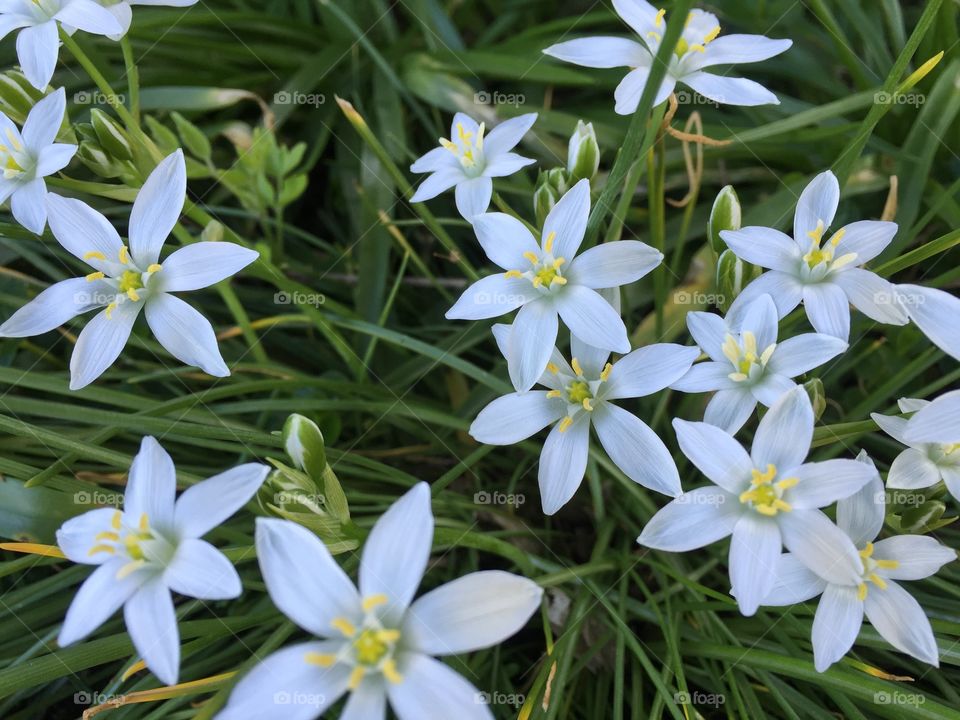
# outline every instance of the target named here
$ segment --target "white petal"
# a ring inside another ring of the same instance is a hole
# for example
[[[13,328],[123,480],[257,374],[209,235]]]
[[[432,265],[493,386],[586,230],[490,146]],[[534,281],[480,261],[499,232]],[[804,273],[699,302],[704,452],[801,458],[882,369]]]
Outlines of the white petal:
[[[839,183],[835,175],[829,170],[814,177],[802,192],[796,208],[794,220],[794,239],[804,253],[809,247],[812,239],[807,235],[818,228],[818,222],[822,221],[822,229],[825,230],[831,226],[839,203],[840,193]]]
[[[718,314],[695,311],[687,313],[686,320],[688,329],[691,335],[703,352],[716,362],[722,362],[726,360],[722,350],[722,346],[729,331],[727,324]]]
[[[934,537],[915,535],[899,535],[875,542],[873,557],[877,559],[897,561],[897,568],[885,568],[880,571],[882,576],[896,580],[919,580],[935,575],[943,565],[957,560],[957,552],[939,542]]]
[[[930,623],[918,602],[905,590],[894,582],[888,582],[886,589],[870,588],[863,606],[868,619],[881,636],[897,649],[933,666],[939,666],[939,652]]]
[[[790,475],[800,480],[799,484],[790,489],[788,502],[794,507],[800,509],[820,508],[842,499],[850,497],[876,476],[876,469],[869,464],[849,459],[833,459],[819,462],[808,463],[790,471]]]
[[[598,68],[631,67],[649,66],[652,60],[649,51],[639,43],[625,38],[600,36],[577,39],[556,44],[547,48],[542,52],[558,59],[585,67]]]
[[[670,453],[660,438],[643,422],[633,414],[613,404],[605,403],[596,408],[593,419],[600,442],[611,459],[631,480],[650,489],[675,497],[682,492],[678,471]]]
[[[740,258],[750,263],[775,270],[791,273],[797,268],[801,254],[796,244],[786,234],[771,228],[750,226],[736,230],[725,230],[720,233],[722,240]]]
[[[771,590],[763,599],[762,604],[772,606],[786,606],[804,602],[822,593],[828,584],[804,565],[793,555],[789,553],[783,553],[777,561],[775,568],[775,576]]]
[[[10,197],[11,211],[18,223],[35,234],[42,234],[46,224],[47,218],[46,201],[46,186],[43,178],[37,178],[20,186]]]
[[[179,635],[176,616],[170,591],[158,575],[144,584],[125,602],[124,614],[127,629],[135,648],[149,669],[165,685],[175,685],[178,679],[180,654]]]
[[[286,720],[315,720],[346,692],[351,668],[341,663],[326,669],[307,661],[308,656],[334,654],[340,645],[329,642],[310,642],[284,648],[270,655],[242,677],[232,691],[226,707],[216,716],[216,720],[264,720],[268,718],[282,718]]]
[[[740,315],[749,304],[758,297],[764,294],[770,295],[778,307],[778,315],[783,318],[799,304],[803,296],[803,287],[792,274],[772,270],[764,273],[750,283],[737,297],[727,313],[727,321],[732,325],[736,325]]]
[[[522,139],[533,125],[538,117],[537,113],[528,113],[503,121],[493,128],[484,139],[483,148],[485,156],[490,159],[496,161],[499,156],[512,150]]]
[[[941,478],[940,468],[930,459],[927,453],[919,449],[910,448],[899,454],[892,464],[887,479],[888,487],[895,489],[907,489],[912,490],[926,488],[936,484]]]
[[[112,554],[105,552],[91,553],[92,548],[101,543],[95,538],[99,533],[112,530],[112,522],[118,511],[113,508],[105,507],[89,511],[69,519],[57,530],[56,535],[57,544],[67,558],[76,563],[101,565],[114,558]]]
[[[450,138],[454,138],[458,136],[458,129],[462,126],[464,132],[475,134],[478,132],[479,126],[477,122],[472,118],[461,112],[456,112],[451,122]]]
[[[122,579],[118,579],[117,574],[127,563],[127,559],[113,558],[111,561],[99,566],[82,584],[67,611],[63,626],[60,631],[57,641],[60,646],[64,647],[83,639],[95,630],[119,609],[149,576],[142,571],[130,573]]]
[[[547,391],[531,391],[520,393],[513,393],[496,399],[484,408],[471,425],[469,432],[472,437],[479,442],[494,445],[510,445],[521,441],[538,432],[548,425],[560,419],[565,413],[564,402],[558,398],[547,398]]]
[[[499,155],[494,158],[488,159],[482,175],[488,178],[505,177],[514,174],[524,167],[534,164],[536,160],[524,157],[512,152],[508,152]]]
[[[485,212],[488,208],[491,200],[493,188],[492,180],[488,177],[483,176],[459,182],[456,186],[455,200],[458,211],[463,218],[469,221]]]
[[[758,83],[749,79],[723,76],[699,71],[682,76],[681,82],[687,85],[700,94],[709,99],[721,104],[741,106],[754,106],[772,104],[776,105],[780,102],[773,93]]]
[[[637,109],[649,77],[652,58],[645,64],[637,67],[630,71],[621,81],[615,90],[615,112],[621,115],[632,115]],[[674,90],[676,81],[668,74],[663,80],[654,100],[654,106],[661,104]]]
[[[785,51],[791,47],[793,41],[786,39],[773,39],[758,35],[732,34],[719,37],[709,43],[700,57],[696,58],[694,67],[701,68],[710,66],[757,62],[771,58]]]
[[[767,407],[771,407],[785,394],[791,391],[797,387],[797,383],[787,377],[773,373],[767,371],[759,382],[755,384],[750,388],[750,392],[757,401]]]
[[[175,296],[163,293],[150,297],[146,303],[145,313],[148,324],[159,343],[173,356],[185,364],[199,367],[208,374],[217,377],[228,377],[230,373],[219,351],[215,334],[211,325],[205,317],[187,303]]]
[[[131,465],[124,495],[124,512],[139,521],[142,516],[146,515],[150,525],[166,531],[172,530],[174,521],[174,505],[176,490],[176,473],[174,464],[170,456],[162,446],[152,436],[147,436],[142,439],[140,448]]]
[[[808,333],[787,339],[779,343],[768,363],[767,371],[791,378],[796,377],[817,367],[846,351],[848,344],[844,340],[828,335],[817,333]]]
[[[647,38],[647,32],[655,28],[658,15],[658,10],[645,0],[613,0],[613,6],[619,16],[642,38]]]
[[[666,343],[660,343],[637,349],[624,356],[613,365],[608,380],[606,399],[634,398],[649,395],[670,386],[685,376],[700,353],[698,348]]]
[[[403,682],[388,685],[388,695],[391,706],[400,720],[424,720],[428,718],[455,718],[459,720],[493,720],[493,716],[487,705],[477,699],[483,697],[472,684],[442,662],[418,653],[410,653],[398,663]]]
[[[431,550],[434,531],[434,522],[431,509],[431,496],[429,486],[421,481],[398,500],[378,519],[366,541],[361,559],[359,575],[359,587],[363,598],[381,594],[386,595],[389,601],[388,612],[398,617],[407,609],[421,581]]]
[[[960,325],[955,321],[960,314],[960,299],[944,291],[915,285],[899,285],[896,290],[904,299],[903,305],[910,318],[930,340],[942,350],[956,359],[960,360]]]
[[[45,147],[41,150],[37,162],[36,171],[37,177],[42,177],[47,176],[59,171],[68,165],[78,149],[76,145],[66,144],[53,144]]]
[[[855,253],[857,257],[856,261],[857,265],[865,264],[879,255],[890,244],[898,229],[897,224],[892,222],[876,221],[856,221],[843,227],[844,234],[835,249],[835,257],[841,257],[849,253]]]
[[[27,337],[44,333],[58,327],[77,315],[104,305],[106,300],[111,299],[114,292],[112,287],[100,281],[88,282],[83,277],[59,282],[49,287],[11,316],[0,328],[0,337]]]
[[[743,506],[736,497],[718,487],[708,486],[684,493],[657,512],[644,528],[637,540],[639,544],[655,549],[673,552],[683,552],[705,547],[730,535],[743,513]]]
[[[496,341],[498,348],[505,359],[509,359],[510,355],[512,325],[498,323],[493,325],[491,329]],[[550,357],[550,361],[563,375],[574,376],[573,372],[569,365],[555,346]],[[546,369],[537,382],[542,385],[551,389],[561,389],[561,383],[559,376]]]
[[[47,196],[50,228],[59,243],[69,252],[98,270],[104,270],[104,262],[117,263],[122,243],[120,237],[109,221],[102,215],[86,204],[78,200],[61,197],[50,192]],[[104,261],[93,258],[83,259],[89,253],[98,253],[104,256]]]
[[[850,538],[854,545],[859,548],[874,540],[882,529],[885,513],[885,495],[882,481],[870,462],[869,466],[874,469],[873,476],[859,491],[837,503],[837,524]]]
[[[960,390],[942,395],[927,406],[919,410],[908,422],[906,433],[906,438],[912,442],[954,443],[960,442]]]
[[[763,469],[769,464],[775,465],[780,473],[790,472],[801,464],[809,452],[813,434],[814,416],[810,399],[804,388],[798,387],[784,395],[769,411],[760,422],[754,440],[751,454],[755,467]]]
[[[755,337],[758,348],[761,352],[778,340],[778,323],[779,319],[777,306],[770,295],[761,295],[745,306],[735,329],[739,332],[752,332]]]
[[[675,418],[673,423],[681,451],[709,480],[736,496],[745,490],[750,481],[753,463],[746,451],[733,437],[719,428],[707,423],[691,422]]]
[[[585,472],[588,457],[590,421],[584,413],[561,433],[559,424],[552,429],[545,442],[540,457],[538,477],[543,512],[548,515],[553,515],[570,500],[578,488]]]
[[[332,622],[335,618],[342,617],[352,621],[360,614],[360,598],[352,583],[317,536],[302,526],[286,520],[257,518],[255,544],[260,567],[270,598],[280,611],[298,625],[314,635],[325,637],[335,633]]]
[[[533,386],[545,371],[556,342],[558,330],[557,312],[552,304],[546,301],[530,302],[521,307],[512,326],[509,344],[508,370],[512,384],[517,391],[525,392]]]
[[[622,353],[630,352],[630,345],[624,324],[618,313],[594,290],[579,285],[568,285],[556,299],[556,310],[572,333],[585,343],[595,347]]]
[[[498,212],[485,214],[474,220],[473,227],[482,248],[489,259],[504,270],[526,270],[529,266],[529,260],[523,256],[527,253],[539,254],[539,248],[532,234],[521,221],[507,214]]]
[[[419,173],[434,172],[446,167],[453,167],[456,162],[456,157],[447,148],[441,147],[436,147],[417,159],[410,167],[410,171],[414,173]]]
[[[729,377],[733,369],[729,362],[717,362],[707,361],[695,365],[681,378],[672,384],[671,388],[682,392],[693,393],[710,392],[723,389],[733,389],[736,384]]]
[[[92,0],[71,0],[62,4],[62,8],[53,16],[62,24],[94,34],[107,35],[115,35],[125,32],[116,18],[105,8]]]
[[[908,422],[907,418],[892,416],[887,416],[876,413],[871,413],[871,417],[883,431],[904,445],[910,444],[905,438],[905,434]],[[901,399],[901,412],[914,412],[919,408],[907,410],[902,408],[902,404],[910,401],[907,399]]]
[[[412,203],[421,202],[432,199],[459,183],[467,179],[461,167],[457,166],[442,167],[427,177],[420,183],[410,201]]]
[[[852,305],[873,320],[887,324],[904,325],[909,321],[909,316],[899,301],[898,294],[895,286],[870,271],[859,268],[849,268],[835,275],[835,283],[843,289]]]
[[[708,404],[704,416],[704,422],[722,429],[729,434],[736,434],[749,419],[755,409],[757,401],[753,393],[747,388],[736,387],[729,389],[724,389],[717,392]]]
[[[178,249],[163,261],[161,272],[152,277],[152,282],[159,281],[163,292],[191,291],[210,286],[235,274],[258,258],[259,253],[236,244],[227,242],[198,242]]]
[[[771,518],[766,518],[754,513],[744,513],[733,530],[729,554],[729,568],[732,591],[737,600],[741,613],[747,616],[753,616],[765,596],[771,591],[775,577],[775,568],[780,555],[781,545],[780,533],[776,522]]]
[[[634,282],[645,276],[661,263],[663,256],[660,252],[639,241],[624,240],[606,243],[590,248],[574,259],[567,272],[569,282],[595,289],[621,286]]]
[[[572,358],[576,358],[581,367],[586,377],[599,377],[608,362],[610,355],[610,351],[606,349],[594,347],[585,343],[574,335],[571,335],[570,349]],[[609,384],[608,387],[608,397],[609,395]]]
[[[55,141],[63,121],[66,108],[65,89],[59,88],[36,103],[30,111],[24,123],[22,137],[25,145],[36,152],[51,144]]]
[[[854,586],[860,582],[862,565],[857,549],[847,535],[829,520],[821,510],[796,510],[778,513],[777,517],[784,546],[806,566],[828,582],[835,584]]]
[[[71,380],[70,385],[71,390],[81,389],[99,377],[114,361],[119,355],[126,343],[141,307],[140,303],[122,302],[113,310],[109,319],[104,311],[95,316],[80,333],[70,361]]]
[[[236,570],[224,554],[205,541],[189,537],[179,543],[176,554],[164,572],[163,581],[172,590],[183,595],[204,600],[224,600],[239,597],[242,591],[240,578]]]
[[[408,647],[428,655],[448,655],[470,652],[500,643],[518,632],[527,622],[540,605],[543,591],[537,584],[526,578],[506,572],[493,570],[472,573],[441,586],[421,597],[411,606],[405,618],[402,633],[404,640]]]
[[[812,629],[812,639],[815,666],[818,672],[824,672],[834,663],[840,660],[851,648],[859,632],[863,620],[864,604],[858,597],[856,588],[829,584],[824,591],[816,612]]]
[[[552,249],[554,257],[563,257],[568,263],[572,261],[582,243],[590,210],[590,182],[585,179],[576,183],[573,188],[561,197],[545,219],[542,236],[544,241],[553,233],[555,233]]]
[[[803,286],[804,304],[807,316],[816,331],[837,337],[845,341],[849,339],[850,321],[849,301],[846,294],[842,288],[837,284],[825,282],[820,284]]]
[[[186,189],[186,169],[182,150],[179,149],[158,164],[148,177],[138,194],[131,211],[129,227],[130,252],[136,262],[142,269],[158,262],[161,248],[176,224],[185,201]]]
[[[4,14],[0,16],[0,40],[15,30],[32,25],[34,19],[30,16],[22,14]],[[11,8],[11,12],[15,11]]]
[[[526,278],[505,277],[502,272],[479,279],[469,287],[444,316],[448,319],[477,320],[496,317],[512,311],[524,304],[538,298],[539,295],[531,283]]]
[[[57,25],[55,21],[51,20],[31,27],[25,27],[19,32],[16,42],[17,52],[22,71],[32,86],[43,91],[50,83],[57,62],[59,51],[59,41]]]
[[[177,534],[182,538],[198,538],[219,525],[243,507],[256,493],[261,486],[269,471],[269,467],[260,463],[247,463],[211,477],[188,488],[175,503],[174,522]]]
[[[368,675],[355,690],[351,692],[342,712],[338,720],[386,720],[387,712],[387,695],[386,682],[383,678]]]

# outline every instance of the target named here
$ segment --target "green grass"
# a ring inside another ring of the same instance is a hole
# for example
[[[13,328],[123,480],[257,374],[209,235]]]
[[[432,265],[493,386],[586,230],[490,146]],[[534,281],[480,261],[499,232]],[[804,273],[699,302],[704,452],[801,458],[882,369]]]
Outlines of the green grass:
[[[548,59],[539,51],[561,38],[625,32],[608,3],[538,0],[351,0],[216,0],[189,10],[136,8],[130,41],[141,85],[142,124],[160,146],[184,144],[191,159],[188,209],[173,245],[218,232],[261,251],[264,259],[227,283],[189,298],[214,324],[233,376],[218,381],[176,363],[140,325],[118,363],[91,387],[73,394],[67,388],[67,362],[82,320],[61,331],[0,346],[0,536],[49,543],[64,518],[85,510],[76,493],[116,493],[143,434],[156,435],[175,459],[183,486],[250,459],[285,458],[277,432],[292,411],[314,418],[325,432],[329,458],[349,500],[352,519],[343,537],[359,541],[386,506],[419,479],[432,483],[438,530],[426,588],[483,567],[524,573],[547,588],[545,611],[503,646],[450,660],[483,691],[527,700],[493,707],[497,718],[567,719],[624,718],[960,718],[960,568],[950,564],[932,579],[907,584],[932,619],[942,659],[938,670],[895,652],[866,624],[851,654],[823,675],[814,672],[809,641],[814,603],[741,617],[728,593],[725,543],[678,556],[641,549],[634,538],[665,499],[630,482],[595,448],[581,490],[566,508],[549,519],[540,512],[535,470],[542,437],[500,450],[476,445],[464,432],[477,412],[509,385],[487,323],[446,322],[442,315],[485,259],[450,195],[413,207],[401,195],[415,179],[405,168],[447,132],[451,112],[541,115],[523,150],[545,169],[565,163],[566,140],[580,117],[595,123],[603,153],[597,190],[617,209],[617,220],[595,213],[591,231],[662,245],[666,268],[627,289],[624,315],[635,346],[663,339],[688,342],[683,315],[697,305],[669,303],[672,291],[710,293],[706,223],[719,188],[733,183],[744,207],[744,223],[787,228],[799,191],[810,177],[830,167],[845,181],[839,221],[880,217],[892,175],[898,176],[897,238],[872,266],[896,280],[949,289],[960,287],[960,157],[960,56],[957,0],[753,0],[716,0],[704,6],[718,13],[725,30],[793,38],[791,51],[743,71],[777,92],[781,105],[745,109],[683,104],[672,124],[681,128],[692,109],[702,113],[705,135],[733,142],[704,151],[704,178],[695,203],[684,209],[661,205],[639,151],[655,143],[643,116],[633,121],[613,114],[613,92],[620,71],[591,71]],[[136,659],[118,614],[85,643],[58,651],[54,641],[68,604],[87,571],[58,560],[5,553],[0,565],[0,717],[10,720],[77,718],[76,693],[124,694],[157,686],[148,671],[121,679]],[[885,472],[900,448],[871,424],[869,412],[893,412],[898,397],[932,397],[960,381],[957,363],[936,349],[913,327],[879,327],[855,313],[849,352],[816,372],[828,397],[812,458],[852,457],[863,447]],[[180,602],[183,682],[237,670],[301,634],[274,609],[264,590],[252,548],[253,514],[245,511],[209,536],[239,563],[245,594],[233,603]],[[3,216],[0,222],[0,304],[4,318],[43,287],[81,270],[48,234],[38,240]],[[135,157],[118,175],[103,178],[75,160],[56,188],[90,201],[125,229],[130,197],[123,184],[138,186],[149,159]],[[632,404],[675,452],[686,490],[705,483],[677,450],[670,418],[701,419],[706,397],[667,393]],[[210,718],[226,698],[230,681],[220,680],[189,695],[107,711],[116,720]],[[75,40],[116,92],[129,95],[120,46],[80,33]],[[660,137],[653,146],[663,159],[663,194],[679,200],[689,189],[680,142]],[[496,183],[504,202],[531,221],[534,169]],[[65,46],[53,86],[66,85],[68,99],[95,86]],[[903,103],[874,102],[941,50],[946,54]],[[477,504],[481,490],[523,497],[516,507]],[[615,175],[637,183],[634,195],[620,199],[620,184],[602,185],[624,147]],[[513,96],[516,103],[483,108],[474,103],[477,91]],[[348,100],[367,124],[359,133],[334,98]],[[949,547],[960,547],[960,533],[949,523],[934,532]],[[953,519],[957,504],[941,490],[928,494]],[[71,121],[89,123],[89,105],[70,103]],[[15,64],[12,36],[0,43],[5,68]],[[282,104],[283,94],[300,93],[307,104]],[[339,557],[355,573],[357,555],[348,550]],[[796,333],[807,321],[793,316],[783,326]]]

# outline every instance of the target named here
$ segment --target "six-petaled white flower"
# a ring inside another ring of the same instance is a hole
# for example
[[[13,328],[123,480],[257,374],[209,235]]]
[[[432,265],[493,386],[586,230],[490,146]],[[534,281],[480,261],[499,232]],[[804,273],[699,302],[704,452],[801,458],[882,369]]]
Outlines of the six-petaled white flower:
[[[43,178],[57,172],[68,165],[77,150],[77,145],[55,142],[64,118],[66,102],[64,89],[60,88],[35,104],[27,116],[21,133],[7,116],[0,112],[0,160],[0,202],[9,198],[12,213],[18,222],[33,233],[41,234],[47,223],[46,184]]]
[[[122,34],[121,25],[109,11],[92,0],[5,0],[0,6],[0,39],[12,31],[19,30],[16,43],[21,68],[28,81],[36,88],[42,90],[50,83],[59,55],[60,41],[58,23],[68,31],[79,29],[89,33],[110,36]]]
[[[847,653],[856,639],[865,615],[880,635],[896,648],[924,662],[938,667],[938,649],[929,621],[919,603],[895,581],[923,579],[936,573],[941,566],[956,559],[956,553],[928,536],[902,535],[875,541],[883,526],[885,505],[883,484],[876,473],[859,492],[837,503],[837,523],[843,532],[836,544],[821,544],[822,556],[814,566],[787,552],[777,560],[773,588],[763,601],[764,605],[780,606],[804,602],[822,593],[811,628],[815,668],[822,673]],[[835,579],[840,573],[822,574],[821,567],[842,567],[850,579],[841,583]],[[872,466],[866,458],[863,463]]]
[[[420,483],[398,500],[376,523],[363,549],[357,589],[314,533],[289,521],[258,518],[255,547],[270,597],[285,615],[320,640],[287,647],[266,658],[239,682],[217,720],[259,720],[282,717],[310,720],[321,715],[349,690],[350,694],[340,718],[378,720],[386,717],[387,699],[400,720],[449,719],[490,720],[494,717],[476,689],[465,678],[432,657],[465,653],[496,644],[521,630],[541,602],[542,589],[528,579],[500,571],[476,572],[445,584],[413,601],[430,556],[434,528],[428,485]],[[291,706],[292,696],[313,700]]]
[[[845,536],[819,509],[856,492],[874,475],[875,469],[855,460],[839,459],[805,463],[813,435],[814,413],[805,389],[798,387],[782,395],[760,422],[750,454],[728,433],[711,424],[673,420],[681,450],[714,485],[686,492],[658,512],[645,527],[637,542],[651,548],[676,552],[697,549],[732,535],[729,553],[729,569],[732,591],[743,614],[752,615],[772,587],[775,566],[783,545],[809,566],[818,566],[828,546],[840,546]],[[823,577],[833,582],[857,584],[860,575],[852,570],[858,554],[850,545],[850,562],[821,567]]]
[[[452,122],[450,139],[440,138],[441,146],[430,151],[412,164],[409,170],[416,173],[432,173],[420,184],[410,202],[426,201],[455,186],[456,206],[462,217],[470,221],[488,209],[492,195],[493,184],[492,178],[510,175],[536,161],[511,152],[537,119],[537,113],[526,114],[504,121],[495,127],[485,136],[485,124],[477,122],[463,113],[457,113]]]
[[[209,374],[221,377],[231,374],[219,352],[214,331],[208,320],[184,301],[169,293],[204,288],[232,275],[256,259],[259,253],[229,242],[197,242],[177,250],[159,263],[160,250],[178,219],[185,200],[186,172],[182,151],[178,150],[161,162],[144,183],[130,212],[129,249],[106,218],[81,201],[48,194],[49,222],[55,237],[65,249],[91,266],[94,271],[85,277],[62,281],[49,287],[0,326],[0,337],[26,337],[50,331],[79,314],[105,306],[104,310],[87,323],[79,337],[71,359],[71,389],[80,389],[99,377],[119,356],[142,309],[157,340],[172,355],[186,364],[199,366]]]
[[[899,300],[895,286],[862,266],[880,254],[892,240],[897,230],[896,223],[880,221],[857,221],[841,227],[827,238],[839,204],[840,191],[837,178],[831,171],[827,171],[815,177],[802,192],[795,212],[793,239],[775,229],[757,226],[720,232],[721,237],[737,256],[748,262],[770,269],[745,287],[728,314],[733,318],[748,303],[760,295],[769,294],[777,304],[779,316],[783,317],[803,302],[809,320],[817,331],[847,340],[849,336],[851,304],[874,321],[904,326],[909,320]]]
[[[896,285],[896,297],[908,316],[929,339],[942,350],[956,359],[960,361],[960,298],[942,290],[915,285]]]
[[[545,220],[540,244],[520,220],[502,213],[489,213],[474,219],[474,230],[488,258],[505,271],[481,279],[468,288],[445,316],[449,319],[475,320],[496,317],[520,308],[511,329],[508,366],[513,385],[520,392],[530,389],[544,371],[554,347],[558,331],[558,315],[578,340],[596,348],[623,353],[631,350],[625,326],[619,315],[596,290],[619,287],[643,277],[662,262],[662,254],[640,241],[618,241],[605,243],[576,254],[584,238],[590,207],[590,186],[588,180],[581,180],[558,201]]]
[[[553,514],[569,501],[581,483],[587,465],[591,424],[609,457],[632,481],[674,497],[681,492],[679,474],[669,451],[652,429],[636,416],[611,401],[646,396],[664,389],[686,372],[699,353],[699,349],[672,344],[656,344],[635,350],[613,363],[608,363],[609,352],[588,346],[574,337],[571,342],[572,359],[569,365],[556,348],[538,382],[549,390],[509,394],[495,400],[485,407],[471,425],[470,434],[480,442],[498,445],[515,444],[554,423],[540,456],[539,481],[543,512]],[[508,357],[511,334],[508,325],[495,325],[493,330],[502,353]]]
[[[124,497],[123,509],[99,508],[66,521],[57,533],[57,544],[69,560],[98,567],[81,586],[69,608],[57,641],[64,647],[88,636],[123,605],[125,622],[135,648],[151,671],[167,686],[177,682],[180,650],[178,629],[171,591],[203,600],[236,599],[241,593],[241,580],[227,557],[200,537],[226,520],[250,500],[265,479],[269,467],[258,463],[244,464],[190,487],[176,500],[175,467],[168,453],[151,437],[145,437],[131,467]]]
[[[909,442],[940,443],[951,445],[960,444],[960,390],[945,393],[926,406],[915,408],[918,412],[909,419],[904,434],[905,439]]]
[[[707,406],[704,420],[734,434],[744,425],[758,403],[768,407],[797,384],[791,379],[824,363],[847,349],[847,343],[830,335],[815,333],[803,334],[778,343],[778,318],[776,306],[770,296],[762,295],[745,308],[738,325],[732,326],[718,315],[702,312],[691,312],[686,316],[690,334],[711,360],[693,366],[689,372],[670,387],[685,392],[717,391]]]
[[[711,13],[696,9],[689,13],[674,53],[670,57],[667,73],[656,94],[654,104],[660,104],[668,98],[679,82],[716,103],[745,106],[779,104],[777,97],[761,85],[751,80],[706,72],[704,68],[766,60],[787,50],[792,44],[791,40],[777,40],[758,35],[732,35],[718,37],[721,29],[717,17]],[[616,112],[623,115],[635,113],[666,27],[665,11],[656,9],[644,0],[612,0],[618,15],[638,34],[642,42],[618,37],[589,37],[559,43],[544,50],[546,54],[571,63],[592,68],[630,67],[630,71],[615,90]]]

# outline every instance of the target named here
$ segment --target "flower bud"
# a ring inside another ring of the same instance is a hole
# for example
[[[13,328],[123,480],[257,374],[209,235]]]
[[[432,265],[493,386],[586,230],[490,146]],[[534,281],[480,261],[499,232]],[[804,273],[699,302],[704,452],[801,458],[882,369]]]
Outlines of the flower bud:
[[[553,208],[558,200],[566,193],[569,187],[566,171],[561,168],[554,168],[548,171],[540,173],[534,197],[534,208],[538,226],[542,227],[546,217]]]
[[[327,463],[323,436],[317,424],[300,414],[291,414],[284,425],[282,435],[286,452],[297,468],[304,472],[315,481],[320,481]]]
[[[826,408],[826,396],[823,381],[819,378],[813,378],[802,385],[810,398],[814,413],[815,420],[819,420],[822,416]],[[867,458],[866,462],[870,462]]]
[[[716,283],[718,298],[718,304],[725,313],[735,299],[749,283],[759,275],[758,269],[735,255],[732,250],[727,249],[722,252],[717,263]]]
[[[99,109],[95,108],[90,111],[92,126],[101,147],[111,158],[123,161],[132,160],[133,153],[129,139],[126,133],[119,124]]]
[[[742,215],[741,208],[737,195],[733,187],[729,185],[723,188],[715,199],[708,222],[707,231],[708,239],[712,248],[717,255],[721,254],[727,247],[720,236],[720,232],[724,230],[739,230],[741,226]]]
[[[600,160],[600,150],[592,123],[585,123],[580,119],[575,130],[569,141],[568,148],[567,170],[570,184],[582,179],[593,179],[598,172]]]

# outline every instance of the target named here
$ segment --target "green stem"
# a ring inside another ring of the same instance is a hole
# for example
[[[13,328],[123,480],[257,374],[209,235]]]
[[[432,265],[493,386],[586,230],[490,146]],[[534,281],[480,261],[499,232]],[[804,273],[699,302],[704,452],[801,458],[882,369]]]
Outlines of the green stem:
[[[664,143],[661,141],[647,153],[647,161],[649,220],[651,245],[663,254],[665,250],[665,215],[664,186],[665,178]],[[655,329],[656,337],[660,338],[663,332],[665,296],[666,294],[666,268],[665,260],[654,270],[653,278],[656,319]]]
[[[132,48],[128,35],[124,35],[120,43],[125,65],[125,72],[127,80],[130,105],[130,113],[135,123],[139,126],[140,116],[139,72],[134,59]]]
[[[119,102],[119,96],[93,62],[80,47],[76,40],[61,29],[61,40],[106,98],[108,102],[116,111],[128,128],[133,130],[138,128],[138,124],[133,116],[123,103]]]

